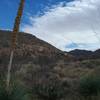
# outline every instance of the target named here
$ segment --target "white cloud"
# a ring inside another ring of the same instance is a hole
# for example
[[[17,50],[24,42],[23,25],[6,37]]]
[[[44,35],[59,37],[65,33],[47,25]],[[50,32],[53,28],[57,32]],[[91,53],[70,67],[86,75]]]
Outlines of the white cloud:
[[[50,43],[58,48],[62,50],[68,50],[77,48],[82,49],[89,49],[93,50],[99,48],[100,46],[100,41],[97,37],[96,33],[94,33],[95,30],[98,34],[98,37],[100,37],[100,27],[99,29],[100,23],[100,4],[100,0],[76,0],[74,1],[69,3],[65,3],[64,1],[64,7],[62,2],[58,5],[56,5],[46,11],[43,16],[34,17],[30,16],[30,21],[31,25],[25,25],[22,30],[29,33],[29,32],[46,41]],[[72,49],[69,45],[73,43],[73,41],[78,45]],[[66,48],[69,47],[71,48]]]

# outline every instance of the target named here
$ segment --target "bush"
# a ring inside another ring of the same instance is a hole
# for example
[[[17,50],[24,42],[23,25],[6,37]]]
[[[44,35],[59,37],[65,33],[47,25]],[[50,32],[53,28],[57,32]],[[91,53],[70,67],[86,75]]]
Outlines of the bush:
[[[35,84],[32,90],[34,94],[35,93],[40,99],[47,100],[56,100],[62,98],[64,95],[65,97],[68,92],[68,88],[69,86],[67,82],[61,82],[58,78],[54,78],[54,75],[51,79],[51,77],[48,77],[48,79],[42,80],[42,81]]]
[[[85,77],[80,80],[79,92],[82,96],[86,97],[91,96],[97,96],[100,91],[100,77],[99,76],[95,76],[92,75]]]
[[[6,87],[4,83],[5,82],[0,82],[0,100],[29,100],[28,95],[25,88],[21,85],[17,84],[19,83],[14,83],[10,88],[9,92],[7,91],[5,87]]]

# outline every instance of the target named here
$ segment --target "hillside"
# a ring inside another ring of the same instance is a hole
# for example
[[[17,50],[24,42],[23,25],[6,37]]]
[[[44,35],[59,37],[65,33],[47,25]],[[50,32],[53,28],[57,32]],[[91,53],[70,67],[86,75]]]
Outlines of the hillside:
[[[80,50],[77,49],[69,52],[65,52],[58,49],[48,43],[44,41],[39,39],[31,34],[26,34],[28,33],[19,32],[18,35],[17,46],[14,54],[13,67],[12,71],[20,70],[20,69],[23,65],[32,64],[42,66],[54,66],[59,65],[64,66],[68,66],[70,65],[74,67],[75,66],[80,65],[77,62],[81,63],[82,62],[90,60],[96,60],[100,59],[100,50],[97,50],[93,52],[92,51]],[[11,35],[12,32],[10,31],[4,31],[0,30],[0,59],[1,71],[2,73],[4,69],[6,71],[9,60],[10,54]]]
[[[19,32],[21,33],[18,33],[17,47],[16,48],[15,54],[15,58],[13,62],[13,64],[25,64],[27,62],[28,64],[28,62],[40,64],[51,64],[55,63],[60,60],[64,61],[66,63],[70,61],[82,60],[95,59],[99,59],[100,57],[100,50],[97,50],[93,52],[92,51],[82,50],[78,50],[78,49],[68,52],[64,52],[58,49],[46,42],[42,40],[41,40],[34,36],[35,35]],[[11,31],[4,31],[0,30],[0,64],[8,64],[10,54],[11,38]]]
[[[18,69],[18,68],[24,64],[32,63],[33,64],[37,64],[41,66],[50,65],[51,65],[55,64],[61,60],[64,62],[70,61],[74,61],[75,59],[75,58],[69,55],[66,55],[66,53],[56,48],[48,43],[44,41],[39,39],[31,34],[24,33],[20,32],[19,34],[18,32],[18,37],[16,51],[15,49],[13,64],[14,70]],[[6,69],[9,61],[10,54],[11,38],[11,33],[13,32],[9,31],[4,31],[0,30],[0,65],[4,67],[3,68],[1,67],[2,69]]]
[[[18,34],[18,38],[16,50],[14,54],[13,66],[11,71],[12,76],[12,80],[18,80],[19,83],[19,81],[22,83],[29,89],[35,88],[35,93],[37,90],[37,93],[35,94],[42,96],[40,95],[46,96],[50,95],[45,89],[45,88],[49,91],[48,89],[51,89],[52,91],[51,86],[54,90],[56,86],[56,89],[58,89],[53,91],[56,91],[59,95],[60,90],[63,90],[62,94],[63,92],[68,93],[65,95],[64,93],[64,98],[69,98],[68,100],[78,100],[79,98],[78,90],[77,89],[79,85],[80,79],[85,76],[91,73],[95,73],[99,75],[100,67],[100,58],[99,53],[100,55],[100,50],[97,50],[93,52],[92,51],[80,50],[76,50],[68,52],[65,52],[58,49],[46,42],[37,38],[38,37],[33,36],[33,35],[21,32],[19,33]],[[7,71],[7,68],[9,60],[10,53],[11,33],[13,32],[9,31],[0,31],[0,78],[3,79],[1,78],[5,79]],[[42,99],[34,99],[36,100],[40,100]],[[67,100],[68,99],[61,99],[63,100]],[[42,100],[47,100],[48,99],[44,99]],[[37,88],[40,87],[42,88]],[[34,92],[33,93],[35,96]],[[75,98],[77,99],[72,99]]]

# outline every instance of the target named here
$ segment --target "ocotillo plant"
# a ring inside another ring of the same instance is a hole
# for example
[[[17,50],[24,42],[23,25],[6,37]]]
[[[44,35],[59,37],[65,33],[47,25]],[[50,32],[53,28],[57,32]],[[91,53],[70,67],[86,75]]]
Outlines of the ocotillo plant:
[[[17,36],[17,32],[18,34],[19,30],[21,19],[23,12],[23,11],[25,0],[21,0],[19,6],[16,18],[15,17],[15,21],[12,34],[11,48],[11,52],[10,59],[8,67],[7,80],[7,88],[9,91],[10,80],[11,74],[11,70],[13,58],[14,53],[16,46]]]

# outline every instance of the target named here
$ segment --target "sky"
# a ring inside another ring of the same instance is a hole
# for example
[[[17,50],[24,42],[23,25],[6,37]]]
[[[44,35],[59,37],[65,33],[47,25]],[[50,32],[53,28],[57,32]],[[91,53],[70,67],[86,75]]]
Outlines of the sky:
[[[45,41],[62,50],[67,51],[75,49],[79,49],[94,50],[98,49],[100,46],[100,27],[99,29],[100,23],[100,0],[26,0],[25,5],[24,11],[21,23],[20,31],[24,31],[25,32],[30,33]],[[13,28],[14,21],[17,11],[20,0],[1,0],[0,5],[0,29],[12,30]]]

